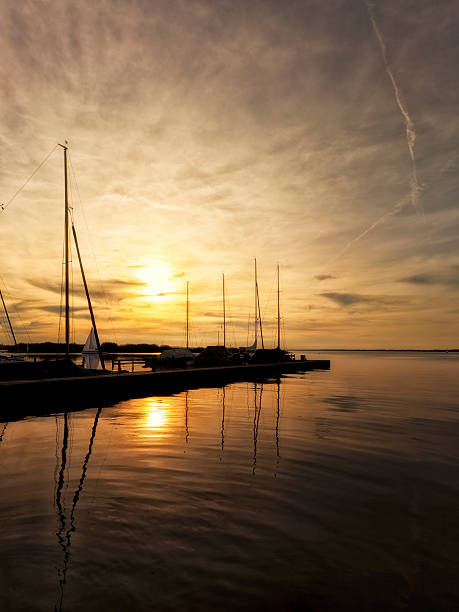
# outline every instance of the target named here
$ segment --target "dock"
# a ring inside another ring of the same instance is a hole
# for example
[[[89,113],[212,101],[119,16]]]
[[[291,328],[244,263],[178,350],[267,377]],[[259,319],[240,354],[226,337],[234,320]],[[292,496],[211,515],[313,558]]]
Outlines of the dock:
[[[320,369],[330,369],[330,360],[293,360],[279,363],[234,365],[197,368],[173,369],[145,372],[119,372],[87,376],[5,381],[0,382],[0,418],[12,420],[28,415],[49,414],[57,411],[72,410],[92,406],[107,405],[127,398],[171,394],[195,388],[223,386],[237,381],[267,380],[280,377],[285,374]]]

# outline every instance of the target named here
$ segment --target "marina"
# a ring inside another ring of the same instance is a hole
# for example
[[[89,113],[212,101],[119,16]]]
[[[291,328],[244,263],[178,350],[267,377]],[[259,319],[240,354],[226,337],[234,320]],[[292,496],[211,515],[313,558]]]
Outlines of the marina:
[[[9,416],[13,418],[27,414],[31,407],[28,399],[40,397],[44,401],[32,403],[34,414],[39,414],[41,409],[46,414],[51,406],[59,405],[64,409],[84,401],[91,403],[95,401],[104,402],[124,397],[182,391],[191,388],[222,386],[231,382],[278,377],[284,374],[319,369],[330,369],[330,360],[306,359],[267,364],[251,364],[198,368],[176,369],[148,372],[102,373],[86,376],[49,378],[34,380],[13,380],[0,382],[0,395],[2,402],[0,417]]]
[[[459,608],[459,260],[458,61],[459,3],[452,0],[334,2],[255,0],[44,2],[0,1],[3,99],[0,138],[0,612],[457,612]]]

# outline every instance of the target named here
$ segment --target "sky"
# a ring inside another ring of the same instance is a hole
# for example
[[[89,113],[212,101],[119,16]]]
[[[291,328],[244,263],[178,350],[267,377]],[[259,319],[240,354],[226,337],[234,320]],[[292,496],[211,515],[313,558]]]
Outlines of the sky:
[[[185,344],[186,286],[189,282],[191,342],[198,345],[222,343],[222,273],[226,282],[227,344],[240,347],[252,343],[254,307],[254,260],[256,256],[265,345],[276,344],[276,264],[280,266],[282,344],[288,348],[453,348],[459,346],[459,78],[459,5],[456,0],[179,0],[0,0],[0,81],[3,89],[0,101],[0,285],[19,341],[62,340],[64,326],[60,323],[64,202],[63,150],[57,143],[69,142],[70,203],[102,341]],[[82,343],[91,329],[74,249],[72,261],[73,339]],[[10,341],[3,319],[0,342]]]

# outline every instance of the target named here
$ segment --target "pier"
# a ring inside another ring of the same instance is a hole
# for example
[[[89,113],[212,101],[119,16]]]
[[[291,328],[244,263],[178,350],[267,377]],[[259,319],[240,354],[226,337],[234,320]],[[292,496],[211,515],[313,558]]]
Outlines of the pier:
[[[274,378],[278,378],[284,374],[317,369],[330,369],[330,360],[294,360],[278,363],[222,366],[199,368],[174,369],[146,372],[133,372],[111,373],[74,377],[48,378],[37,380],[17,380],[0,382],[0,396],[1,400],[0,417],[12,420],[28,415],[47,414],[58,411],[69,410],[109,403],[131,397],[175,393],[194,388],[223,386],[235,382]]]

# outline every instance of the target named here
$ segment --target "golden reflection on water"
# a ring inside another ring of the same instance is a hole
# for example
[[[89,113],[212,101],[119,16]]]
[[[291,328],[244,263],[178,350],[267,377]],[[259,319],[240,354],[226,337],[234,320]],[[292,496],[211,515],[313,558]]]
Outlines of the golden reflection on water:
[[[143,423],[143,429],[147,435],[164,435],[169,419],[170,405],[165,399],[147,398],[145,401],[145,415]]]

